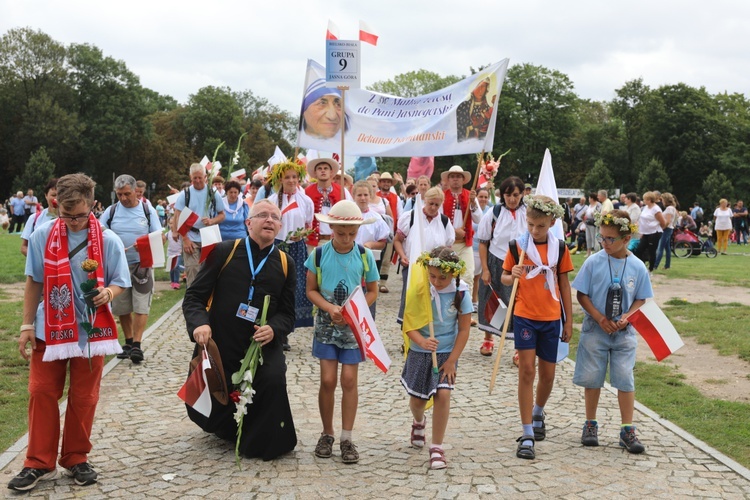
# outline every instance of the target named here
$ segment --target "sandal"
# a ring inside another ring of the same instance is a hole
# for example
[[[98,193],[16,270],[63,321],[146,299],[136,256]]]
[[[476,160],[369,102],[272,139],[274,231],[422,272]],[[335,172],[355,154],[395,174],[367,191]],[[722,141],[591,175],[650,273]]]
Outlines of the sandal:
[[[493,352],[494,348],[494,342],[491,340],[485,340],[482,344],[480,348],[480,354],[484,356],[491,356]]]
[[[420,448],[424,447],[425,443],[425,436],[423,432],[421,435],[416,434],[416,431],[424,431],[426,424],[426,415],[424,418],[424,423],[420,424],[413,420],[410,442],[412,447],[416,448]]]
[[[512,360],[513,363],[515,367],[519,367],[519,352],[516,350],[514,353]]]
[[[379,292],[382,293],[389,293],[389,289],[385,285],[381,285],[379,289]]]
[[[429,451],[430,455],[430,469],[435,470],[445,469],[447,466],[447,460],[445,456],[444,450],[436,447],[431,447]]]
[[[532,460],[535,459],[535,451],[534,447],[535,439],[533,435],[524,435],[517,439],[518,445],[516,455],[519,458]],[[528,440],[533,443],[530,445],[524,445],[523,442]]]

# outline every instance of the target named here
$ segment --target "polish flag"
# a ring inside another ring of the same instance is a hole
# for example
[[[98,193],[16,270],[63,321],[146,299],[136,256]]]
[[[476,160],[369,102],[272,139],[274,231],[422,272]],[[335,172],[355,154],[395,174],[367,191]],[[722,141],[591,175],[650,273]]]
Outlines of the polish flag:
[[[339,29],[337,25],[330,20],[328,22],[328,26],[326,34],[326,40],[338,40],[339,38]]]
[[[205,156],[201,159],[200,164],[202,166],[206,169],[207,173],[210,171],[211,167],[211,163],[209,159],[204,155]]]
[[[480,188],[483,188],[487,186],[488,182],[488,180],[484,174],[480,174],[478,178],[477,186]]]
[[[292,202],[292,203],[287,205],[282,211],[281,214],[283,218],[284,214],[291,210],[298,208],[298,204],[296,200]]]
[[[206,349],[202,349],[202,362],[200,366],[192,372],[184,384],[177,393],[177,396],[199,413],[207,417],[210,415],[212,406],[210,392],[205,371],[212,368]]]
[[[648,344],[657,360],[659,362],[685,345],[684,344],[678,333],[667,317],[654,301],[648,301],[628,317],[629,322],[641,335]]]
[[[165,257],[161,231],[154,231],[154,232],[138,237],[135,242],[135,248],[139,255],[140,259],[140,266],[144,268],[151,268],[160,267],[165,264]]]
[[[372,28],[368,24],[361,20],[359,22],[360,27],[359,30],[359,37],[360,41],[365,42],[371,44],[375,46],[377,45],[378,36]]]
[[[238,170],[231,173],[230,176],[231,179],[244,179],[246,176],[246,171],[243,167],[243,169]]]
[[[187,207],[185,207],[180,213],[177,229],[178,233],[184,237],[186,237],[188,232],[194,225],[199,219],[198,215]]]
[[[504,323],[507,311],[507,306],[498,296],[493,289],[489,289],[491,293],[484,310],[484,316],[489,325],[496,329],[499,333],[501,330]]]
[[[200,229],[201,243],[201,253],[199,263],[202,263],[212,251],[216,244],[220,243],[222,241],[219,226],[217,225],[205,227]]]
[[[178,260],[179,256],[177,255],[169,255],[166,260],[165,269],[167,271],[172,271],[177,268]]]
[[[342,306],[342,314],[354,334],[356,340],[363,360],[365,359],[365,355],[373,361],[373,363],[383,372],[386,374],[391,364],[391,360],[387,353],[380,337],[366,301],[366,299],[361,287],[357,286],[353,292]]]
[[[272,157],[268,159],[268,166],[272,167],[277,164],[282,163],[287,161],[287,158],[278,146],[276,146],[274,153]]]

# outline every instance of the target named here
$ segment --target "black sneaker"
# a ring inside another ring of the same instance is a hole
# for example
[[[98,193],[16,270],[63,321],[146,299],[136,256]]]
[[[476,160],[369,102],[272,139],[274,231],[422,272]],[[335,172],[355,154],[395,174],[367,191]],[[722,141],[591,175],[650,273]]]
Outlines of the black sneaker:
[[[584,425],[582,433],[581,442],[584,446],[599,446],[598,437],[598,423],[594,421],[587,420]]]
[[[638,454],[645,452],[645,446],[640,442],[635,433],[636,427],[634,426],[627,426],[622,428],[619,442],[620,446],[625,448],[629,453]]]
[[[115,356],[119,359],[127,359],[131,356],[132,345],[128,344],[126,344],[122,346],[122,348],[123,352],[116,355],[118,356]]]
[[[130,352],[130,359],[133,363],[138,364],[142,361],[143,361],[144,357],[143,351],[138,347],[132,347],[131,351]]]
[[[540,427],[534,426],[533,427],[534,436],[536,441],[543,441],[546,437],[545,415],[543,411],[542,415],[532,415],[532,422],[541,422]]]
[[[28,491],[34,488],[39,481],[54,479],[58,471],[55,469],[48,470],[26,467],[24,467],[21,472],[8,483],[8,488],[17,491]]]
[[[67,474],[73,477],[76,484],[80,486],[85,486],[93,484],[97,482],[98,475],[87,461],[76,465],[67,470]]]

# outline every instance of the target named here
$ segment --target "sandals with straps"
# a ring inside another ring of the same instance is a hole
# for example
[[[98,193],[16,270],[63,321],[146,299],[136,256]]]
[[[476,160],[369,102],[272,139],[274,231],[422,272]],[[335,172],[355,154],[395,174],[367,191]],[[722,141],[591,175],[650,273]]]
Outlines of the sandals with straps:
[[[535,459],[535,449],[534,447],[535,439],[533,435],[524,435],[517,439],[518,445],[516,455],[519,458],[531,460]],[[530,445],[524,445],[523,442],[525,441],[530,441],[533,443]]]
[[[447,460],[445,456],[444,450],[436,447],[431,447],[429,451],[430,455],[430,469],[435,470],[445,469],[447,466]]]
[[[424,421],[421,425],[415,421],[413,421],[410,440],[411,446],[415,448],[420,448],[424,447],[425,443],[425,437],[424,432],[420,435],[416,434],[416,431],[424,431],[426,424],[426,416],[424,417]]]
[[[490,356],[493,354],[494,346],[494,342],[491,340],[485,340],[481,345],[480,350],[480,354],[484,356]]]

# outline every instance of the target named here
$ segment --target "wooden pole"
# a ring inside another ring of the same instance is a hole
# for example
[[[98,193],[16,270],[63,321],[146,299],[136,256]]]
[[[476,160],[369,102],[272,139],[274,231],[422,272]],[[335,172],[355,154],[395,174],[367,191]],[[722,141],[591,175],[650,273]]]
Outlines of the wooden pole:
[[[480,171],[484,158],[484,150],[482,150],[478,160],[477,168],[474,176],[471,190],[475,190],[478,182],[478,178]],[[466,230],[469,215],[471,210],[471,202],[467,206],[466,213],[463,214],[463,228],[465,232]]]
[[[494,364],[489,387],[489,394],[491,395],[494,388],[499,367],[499,363],[504,345],[505,341],[505,338],[512,315],[512,312],[519,281],[519,279],[515,279],[513,284],[505,319],[502,330],[500,343]],[[525,256],[525,250],[521,250],[519,257],[519,261],[517,264],[523,263]]]
[[[345,153],[345,131],[346,127],[345,94],[349,87],[347,86],[337,86],[341,93],[341,107],[342,111],[340,128],[341,140],[340,170],[341,176],[341,200],[346,199],[344,186],[345,182],[345,159],[344,161]]]
[[[433,371],[434,374],[438,374],[439,372],[438,364],[437,360],[436,351],[432,351],[432,355]],[[430,339],[435,339],[433,322],[431,320],[429,323],[429,327]],[[440,307],[440,304],[438,302],[437,307]]]

